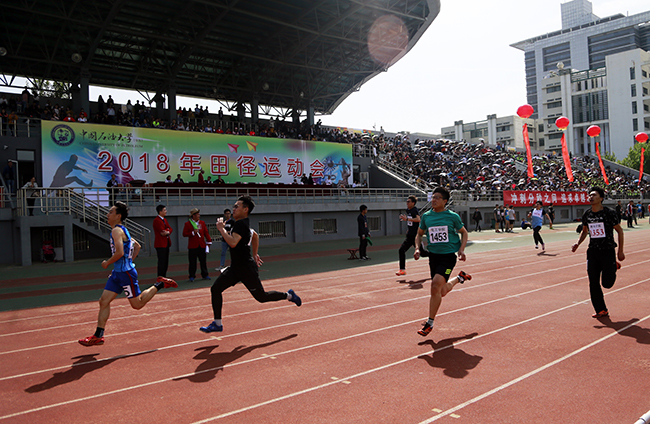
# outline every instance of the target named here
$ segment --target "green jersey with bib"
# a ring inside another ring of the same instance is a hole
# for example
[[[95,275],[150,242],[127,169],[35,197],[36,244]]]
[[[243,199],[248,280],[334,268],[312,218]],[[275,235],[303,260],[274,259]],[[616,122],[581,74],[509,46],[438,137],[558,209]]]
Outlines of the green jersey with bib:
[[[430,210],[422,215],[419,228],[425,231],[428,243],[427,247],[428,251],[434,254],[442,254],[455,253],[459,251],[461,245],[461,241],[458,232],[464,225],[458,214],[452,211],[446,210],[441,212],[437,212]]]

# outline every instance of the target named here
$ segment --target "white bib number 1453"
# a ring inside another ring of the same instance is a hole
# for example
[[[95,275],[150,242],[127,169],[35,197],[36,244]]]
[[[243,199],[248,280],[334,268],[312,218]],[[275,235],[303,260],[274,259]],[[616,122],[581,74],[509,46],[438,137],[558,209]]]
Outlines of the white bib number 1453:
[[[445,243],[449,241],[448,234],[448,226],[439,226],[437,227],[429,227],[429,239],[430,243]]]

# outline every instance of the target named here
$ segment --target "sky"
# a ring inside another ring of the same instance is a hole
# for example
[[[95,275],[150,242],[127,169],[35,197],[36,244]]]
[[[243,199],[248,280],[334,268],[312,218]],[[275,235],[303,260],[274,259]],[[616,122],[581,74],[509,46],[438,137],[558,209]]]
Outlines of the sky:
[[[331,115],[320,117],[324,124],[361,129],[383,128],[388,132],[408,131],[439,135],[442,127],[453,126],[455,121],[462,120],[466,123],[485,120],[488,115],[507,116],[515,114],[518,107],[526,103],[524,52],[509,46],[514,43],[561,29],[561,0],[441,0],[441,12],[410,52],[384,73],[375,77],[346,99]],[[646,0],[592,0],[593,13],[601,18],[619,13],[632,15],[650,10],[650,3]]]
[[[387,132],[407,131],[413,133],[440,134],[442,127],[453,126],[455,121],[462,120],[466,123],[485,120],[488,115],[507,116],[515,114],[518,107],[526,103],[524,59],[524,52],[509,46],[514,43],[561,29],[561,0],[442,0],[440,13],[414,47],[399,61],[385,72],[373,78],[342,102],[332,115],[316,116],[326,125],[370,130],[383,128]],[[593,13],[601,18],[617,14],[631,15],[650,10],[649,0],[592,0]],[[90,98],[95,100],[101,93],[105,100],[110,92],[117,103],[125,104],[127,100],[144,100],[140,94],[124,90],[90,87]],[[179,97],[176,104],[180,107],[208,106],[212,114],[218,111],[219,105],[215,100],[184,98]]]

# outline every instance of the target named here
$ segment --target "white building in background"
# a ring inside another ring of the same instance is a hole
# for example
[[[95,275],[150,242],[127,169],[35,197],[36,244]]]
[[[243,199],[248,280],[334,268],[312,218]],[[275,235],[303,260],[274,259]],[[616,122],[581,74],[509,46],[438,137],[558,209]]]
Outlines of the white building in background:
[[[605,59],[605,66],[597,69],[579,71],[567,69],[561,66],[542,80],[539,114],[543,123],[543,133],[539,135],[541,144],[545,150],[560,151],[562,133],[555,125],[555,120],[562,115],[568,117],[571,123],[566,131],[569,150],[575,155],[595,154],[595,141],[601,144],[601,152],[613,152],[619,160],[625,157],[635,142],[634,135],[641,131],[650,131],[650,53],[639,49],[609,55]],[[593,139],[587,135],[587,128],[592,125],[597,125],[602,129],[599,138]]]
[[[535,119],[523,119],[518,116],[514,116],[498,117],[495,115],[488,115],[486,120],[469,123],[465,123],[461,120],[455,122],[454,126],[441,128],[441,137],[449,139],[462,140],[473,143],[483,142],[489,145],[494,146],[500,145],[505,148],[518,149],[524,149],[523,128],[524,122],[528,127],[529,137],[532,150],[543,150],[543,145],[541,149],[538,140],[538,129]]]

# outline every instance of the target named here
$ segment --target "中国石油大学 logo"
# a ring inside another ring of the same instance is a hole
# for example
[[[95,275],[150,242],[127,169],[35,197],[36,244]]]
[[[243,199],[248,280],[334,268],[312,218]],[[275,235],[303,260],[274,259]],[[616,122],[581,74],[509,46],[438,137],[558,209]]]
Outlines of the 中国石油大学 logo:
[[[67,147],[73,143],[75,138],[75,134],[72,128],[67,125],[62,124],[54,127],[51,132],[51,137],[54,142],[58,145],[63,147]]]

